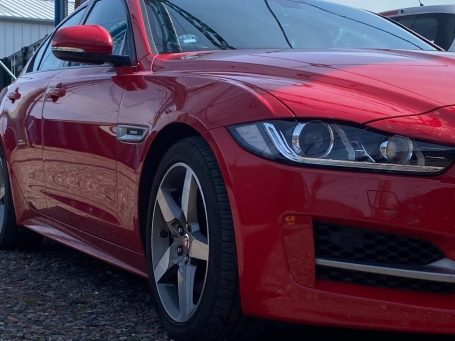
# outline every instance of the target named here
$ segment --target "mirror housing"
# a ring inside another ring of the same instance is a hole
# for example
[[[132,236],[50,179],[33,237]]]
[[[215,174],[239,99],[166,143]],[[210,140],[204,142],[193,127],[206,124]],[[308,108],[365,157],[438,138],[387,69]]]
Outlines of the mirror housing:
[[[117,66],[122,66],[131,65],[131,59],[127,56],[112,55],[113,45],[113,40],[109,32],[103,27],[96,25],[81,25],[77,26],[67,27],[58,30],[54,35],[52,42],[52,53],[59,59],[66,61],[97,65],[101,65],[107,63]]]

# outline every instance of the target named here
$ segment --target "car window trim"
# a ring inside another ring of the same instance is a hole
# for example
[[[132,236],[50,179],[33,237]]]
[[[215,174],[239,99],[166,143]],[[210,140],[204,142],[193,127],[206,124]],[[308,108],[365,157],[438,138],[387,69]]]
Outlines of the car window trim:
[[[25,70],[24,74],[28,74],[35,73],[39,71],[39,65],[44,54],[41,57],[40,55],[40,59],[38,62],[38,66],[37,70],[33,71],[29,71],[30,64],[33,60],[33,63],[37,62],[36,58],[43,48],[44,51],[47,47],[48,39],[50,38],[51,34],[47,34],[43,39],[43,40],[37,49],[34,53],[32,57],[28,62],[25,68],[23,69]]]
[[[149,47],[153,54],[158,55],[159,53],[157,48],[156,47],[155,42],[153,36],[152,29],[150,25],[150,23],[147,6],[145,2],[145,0],[140,0],[141,7],[142,13],[142,17],[146,30],[146,32],[148,40]]]

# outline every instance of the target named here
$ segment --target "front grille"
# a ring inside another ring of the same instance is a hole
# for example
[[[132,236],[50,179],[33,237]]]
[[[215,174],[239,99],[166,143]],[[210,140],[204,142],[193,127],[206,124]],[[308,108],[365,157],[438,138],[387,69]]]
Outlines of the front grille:
[[[415,238],[396,234],[380,232],[372,230],[340,226],[331,224],[314,223],[315,239],[315,253],[317,259],[328,260],[346,263],[363,264],[378,266],[385,268],[406,268],[415,269],[419,267],[423,269],[427,265],[446,258],[443,252],[436,246],[430,242]],[[370,286],[444,294],[450,294],[455,293],[455,284],[416,279],[412,279],[375,273],[343,269],[319,264],[316,268],[317,279],[351,283]]]
[[[451,294],[455,293],[455,285],[448,283],[443,283],[420,280],[403,278],[377,274],[367,273],[356,271],[318,266],[317,269],[317,278],[321,280],[328,280],[369,286],[373,286],[394,289],[398,289],[416,291],[431,293],[447,294]]]
[[[356,262],[390,266],[423,266],[445,258],[444,253],[437,247],[430,242],[411,237],[359,228],[345,227],[331,224],[315,223],[315,239],[316,257],[321,258],[345,262]]]

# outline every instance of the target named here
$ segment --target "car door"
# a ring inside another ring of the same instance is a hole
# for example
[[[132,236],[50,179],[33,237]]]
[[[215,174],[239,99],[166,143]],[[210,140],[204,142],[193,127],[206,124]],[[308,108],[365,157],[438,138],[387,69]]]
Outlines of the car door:
[[[110,65],[93,66],[87,65],[78,65],[70,63],[51,80],[43,112],[43,154],[47,201],[48,199],[47,215],[70,226],[92,235],[104,238],[117,244],[127,246],[128,242],[118,227],[116,160],[117,147],[116,129],[121,98],[124,90],[113,81],[117,74],[122,72],[121,68],[117,68]],[[133,58],[128,11],[124,0],[100,0],[94,2],[84,24],[102,26],[110,32],[114,41],[114,54],[131,54]]]
[[[44,98],[47,85],[50,79],[54,75],[52,71],[48,72],[35,72],[27,73],[22,76],[7,89],[5,104],[2,111],[2,116],[8,116],[8,125],[5,132],[4,140],[4,144],[10,165],[11,181],[16,182],[20,185],[24,198],[27,204],[36,211],[40,211],[46,207],[44,196],[44,177],[42,159],[41,118]],[[19,203],[21,198],[16,197],[15,202]],[[19,193],[19,191],[14,191],[14,193]]]
[[[42,139],[42,112],[48,84],[64,63],[55,58],[50,51],[50,43],[51,37],[48,37],[41,45],[27,66],[23,74],[8,88],[6,103],[1,113],[9,116],[4,142],[6,147],[10,149],[9,160],[12,181],[16,181],[20,187],[26,202],[33,210],[43,213],[47,206],[44,194],[45,185],[43,168]],[[63,23],[61,27],[76,25],[81,22],[85,13],[85,7],[82,7]],[[19,198],[15,198],[18,215],[22,211],[19,202]]]

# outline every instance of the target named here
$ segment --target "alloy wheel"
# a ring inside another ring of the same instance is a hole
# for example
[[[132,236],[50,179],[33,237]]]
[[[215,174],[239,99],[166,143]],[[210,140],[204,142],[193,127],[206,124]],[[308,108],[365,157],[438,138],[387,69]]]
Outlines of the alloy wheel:
[[[152,221],[151,251],[154,279],[161,302],[168,315],[177,322],[186,322],[194,315],[200,303],[204,291],[207,275],[209,255],[209,233],[206,206],[204,196],[200,183],[194,171],[187,165],[183,163],[174,164],[166,173],[159,187],[155,202]]]

